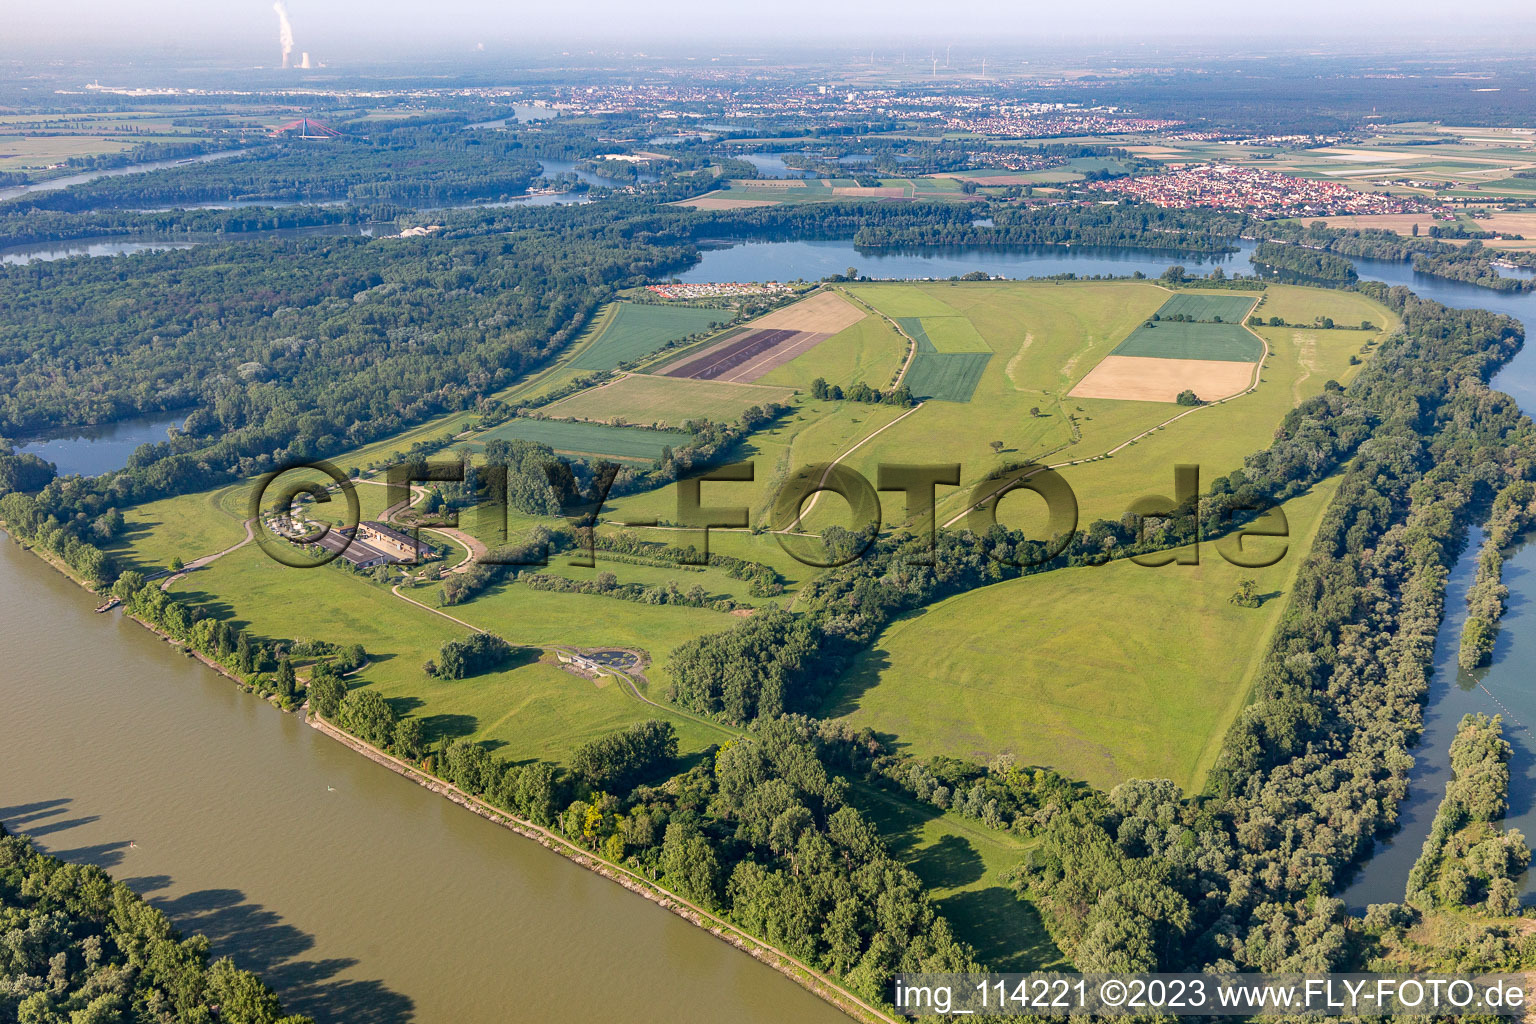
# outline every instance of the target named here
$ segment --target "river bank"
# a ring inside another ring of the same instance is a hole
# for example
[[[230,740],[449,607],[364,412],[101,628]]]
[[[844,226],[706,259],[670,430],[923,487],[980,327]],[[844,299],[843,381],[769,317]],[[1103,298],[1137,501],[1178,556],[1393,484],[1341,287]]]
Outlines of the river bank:
[[[214,952],[266,977],[291,1010],[326,1024],[415,1024],[563,1018],[575,992],[613,1021],[758,1024],[834,1024],[846,1014],[756,958],[745,956],[651,900],[639,900],[566,857],[553,857],[393,771],[384,771],[293,715],[279,714],[126,617],[96,614],[74,579],[17,545],[0,544],[0,660],[5,663],[7,770],[0,774],[0,820],[57,857],[110,870],[188,931],[208,934]]]
[[[897,1024],[896,1020],[854,996],[811,967],[772,946],[768,946],[705,909],[678,896],[644,876],[599,857],[534,822],[512,815],[409,763],[388,754],[306,710],[304,720],[312,728],[386,768],[496,824],[502,826],[652,902],[781,973],[856,1020]]]
[[[784,951],[764,943],[702,907],[683,898],[638,873],[593,854],[540,825],[497,808],[414,765],[383,752],[309,711],[307,704],[298,709],[300,720],[322,735],[423,788],[562,857],[569,862],[623,887],[762,963],[851,1018],[870,1024],[896,1024],[896,1020],[841,987],[832,979]],[[135,623],[183,655],[192,658],[238,686],[246,694],[257,696],[251,686],[224,666],[185,645],[161,629],[124,609],[122,618]],[[40,560],[89,594],[99,593],[60,560],[5,533],[18,547]],[[277,710],[282,711],[271,698],[261,698]]]

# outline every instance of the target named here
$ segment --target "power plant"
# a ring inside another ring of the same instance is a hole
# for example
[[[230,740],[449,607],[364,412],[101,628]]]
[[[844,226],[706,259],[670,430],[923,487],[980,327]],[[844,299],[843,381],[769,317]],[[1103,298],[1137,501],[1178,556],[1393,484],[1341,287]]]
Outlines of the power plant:
[[[281,66],[285,69],[289,67],[290,56],[294,47],[294,38],[292,28],[285,5],[281,0],[276,0],[272,8],[279,18],[279,40],[281,51]]]

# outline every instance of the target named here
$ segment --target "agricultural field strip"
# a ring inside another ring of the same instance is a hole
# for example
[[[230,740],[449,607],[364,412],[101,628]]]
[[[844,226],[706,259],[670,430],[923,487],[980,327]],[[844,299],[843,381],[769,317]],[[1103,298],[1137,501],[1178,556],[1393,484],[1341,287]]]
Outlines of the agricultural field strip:
[[[1246,321],[1258,304],[1259,298],[1239,300],[1244,308],[1240,315],[1235,312],[1237,304],[1232,297],[1180,293],[1171,297],[1154,315],[1192,315],[1185,310],[1193,308],[1197,314],[1215,316],[1225,309],[1234,319],[1215,322],[1208,320],[1189,321],[1149,320],[1138,326],[1108,355],[1187,359],[1215,359],[1219,361],[1253,361],[1251,345],[1235,343],[1240,339],[1249,340],[1259,337],[1246,327]],[[1218,344],[1231,351],[1218,351],[1214,346]]]
[[[971,401],[993,353],[947,352],[920,352],[914,357],[912,371],[905,382],[916,398],[965,403]]]
[[[727,383],[748,384],[755,381],[778,366],[784,364],[826,340],[831,335],[803,333],[791,339],[788,343],[774,347],[760,358],[750,363],[731,375],[717,378]]]
[[[1239,393],[1246,387],[1251,377],[1253,364],[1246,361],[1227,361],[1119,355],[1105,356],[1068,394],[1075,398],[1095,398],[1123,401],[1175,402],[1182,392],[1191,391],[1203,401],[1212,401]]]
[[[633,373],[576,393],[545,408],[552,415],[569,416],[596,423],[612,423],[619,419],[634,424],[663,424],[674,428],[699,418],[722,422],[736,421],[749,406],[771,402],[788,403],[794,396],[793,388],[757,383],[729,382]]]
[[[612,370],[622,363],[641,359],[679,339],[729,320],[734,313],[723,307],[666,306],[620,301],[607,310],[590,339],[569,362],[571,369]]]
[[[801,338],[802,332],[786,329],[755,330],[710,350],[700,357],[664,371],[662,375],[680,378],[708,380],[725,379],[724,374],[735,372],[744,363],[766,352],[772,352],[782,343]]]
[[[661,457],[663,447],[684,445],[693,435],[683,431],[614,426],[587,421],[573,422],[518,417],[474,437],[474,442],[482,445],[492,439],[517,439],[546,444],[556,451],[638,461],[650,461]]]
[[[793,300],[789,304],[773,310],[744,325],[737,325],[661,361],[643,365],[639,371],[661,376],[682,377],[681,369],[713,353],[720,352],[740,341],[747,334],[771,330],[785,330],[815,334],[829,337],[863,319],[866,314],[846,301],[840,293],[828,290],[821,290]],[[749,383],[742,379],[731,383]]]
[[[903,317],[895,318],[906,334],[918,340],[923,352],[937,354],[977,353],[993,351],[974,329],[969,320],[962,315],[958,314],[953,316]],[[944,336],[944,347],[935,341],[928,328],[933,325],[936,330],[941,326],[950,326],[937,321],[954,321],[965,328],[953,333],[964,335],[969,331],[969,336],[960,339]],[[968,347],[954,347],[957,343]]]

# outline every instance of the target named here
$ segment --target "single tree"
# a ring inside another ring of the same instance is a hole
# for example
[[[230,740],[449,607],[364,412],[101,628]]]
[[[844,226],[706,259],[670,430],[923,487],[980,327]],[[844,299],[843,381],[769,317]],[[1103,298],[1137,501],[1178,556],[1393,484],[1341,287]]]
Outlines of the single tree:
[[[289,658],[279,658],[276,676],[276,691],[279,697],[286,699],[294,695],[296,687],[295,671]]]

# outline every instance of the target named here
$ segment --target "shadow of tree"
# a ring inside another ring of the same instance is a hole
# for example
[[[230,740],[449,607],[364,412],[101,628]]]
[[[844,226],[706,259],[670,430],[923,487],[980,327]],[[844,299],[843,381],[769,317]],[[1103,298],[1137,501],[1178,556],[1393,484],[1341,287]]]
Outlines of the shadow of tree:
[[[73,801],[69,798],[59,798],[9,806],[0,808],[0,820],[14,831],[25,831],[25,823],[63,813],[65,807]]]
[[[404,717],[419,708],[425,705],[425,700],[412,696],[393,696],[385,699],[386,701],[399,717]]]
[[[33,837],[39,837],[67,830],[74,827],[93,823],[101,819],[97,814],[83,817],[59,820],[29,826],[24,830]]]
[[[208,889],[172,897],[154,897],[175,884],[171,875],[126,876],[120,880],[169,917],[183,934],[201,933],[210,940],[214,957],[230,956],[239,967],[256,972],[279,993],[288,1012],[309,1015],[319,1024],[415,1024],[414,1001],[377,980],[343,978],[339,975],[358,964],[354,958],[308,958],[316,943],[313,936],[283,922],[277,913],[247,900],[241,891],[233,889]],[[93,815],[48,822],[65,811],[73,801],[66,798],[0,807],[0,818],[13,833],[25,834],[58,833],[97,820]],[[69,863],[88,864],[109,870],[122,862],[129,842],[118,841],[65,849],[51,849],[49,854]]]
[[[474,715],[449,713],[426,716],[422,721],[424,738],[429,743],[435,743],[441,739],[455,739],[472,734],[478,726],[478,720]]]
[[[1063,957],[1047,933],[1035,907],[1002,885],[959,893],[937,901],[937,906],[954,928],[956,936],[976,948],[979,961],[992,970],[1007,972],[1039,970],[1063,963]]]
[[[67,862],[93,865],[108,870],[122,862],[124,853],[129,847],[128,841],[116,841],[68,849],[56,849],[48,851],[51,855]]]
[[[844,716],[857,710],[864,695],[878,685],[881,675],[891,664],[888,652],[878,648],[873,648],[854,658],[850,666],[834,683],[818,713],[822,718],[834,718]]]
[[[930,887],[943,889],[960,887],[980,880],[985,872],[985,864],[972,845],[960,836],[946,835],[937,842],[919,851],[918,855],[910,865],[915,873]]]
[[[389,989],[382,981],[345,979],[338,976],[358,963],[352,958],[305,959],[316,943],[313,936],[283,921],[275,912],[247,900],[242,892],[232,889],[207,889],[172,898],[150,899],[152,904],[172,918],[183,931],[204,933],[211,941],[215,955],[229,955],[239,967],[255,972],[281,993],[287,1011],[310,1015],[320,1024],[407,1024],[415,1020],[414,1004],[407,996]]]

